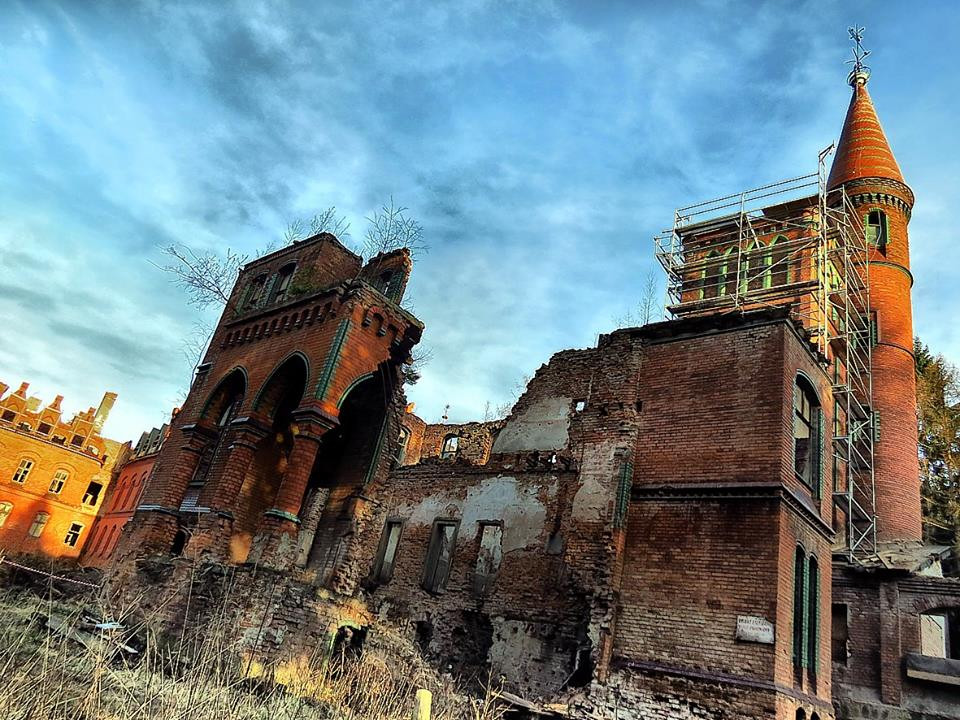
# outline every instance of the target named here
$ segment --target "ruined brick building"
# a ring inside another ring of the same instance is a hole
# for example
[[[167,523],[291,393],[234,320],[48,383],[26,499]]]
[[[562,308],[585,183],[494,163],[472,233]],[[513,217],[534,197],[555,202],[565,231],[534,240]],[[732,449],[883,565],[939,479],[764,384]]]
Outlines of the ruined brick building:
[[[127,447],[101,436],[102,427],[116,399],[116,393],[105,393],[98,409],[90,408],[67,420],[62,416],[60,395],[44,407],[38,397],[28,395],[28,383],[24,382],[15,390],[8,392],[8,386],[0,381],[0,551],[53,557],[76,558],[81,553],[111,480],[114,465],[122,460]]]
[[[669,277],[672,320],[602,335],[594,348],[559,352],[540,368],[503,422],[430,426],[406,411],[401,372],[424,327],[400,305],[412,263],[403,249],[363,261],[328,234],[319,234],[250,263],[243,271],[114,560],[125,587],[166,587],[152,596],[176,597],[192,562],[229,565],[246,593],[250,651],[283,675],[343,626],[362,627],[376,615],[404,625],[434,662],[466,678],[493,670],[513,693],[578,718],[953,718],[958,712],[960,583],[937,576],[938,549],[922,547],[907,228],[914,199],[891,152],[859,68],[850,77],[853,95],[828,176],[824,152],[819,173],[679,210],[656,251]]]

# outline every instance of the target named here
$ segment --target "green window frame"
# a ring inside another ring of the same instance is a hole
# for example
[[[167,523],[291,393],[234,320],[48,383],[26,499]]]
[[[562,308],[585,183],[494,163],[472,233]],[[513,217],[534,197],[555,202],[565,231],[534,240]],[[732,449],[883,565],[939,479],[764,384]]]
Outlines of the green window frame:
[[[864,219],[864,232],[867,243],[877,248],[879,252],[886,254],[889,237],[889,225],[887,216],[885,212],[878,208],[870,208],[867,213]]]

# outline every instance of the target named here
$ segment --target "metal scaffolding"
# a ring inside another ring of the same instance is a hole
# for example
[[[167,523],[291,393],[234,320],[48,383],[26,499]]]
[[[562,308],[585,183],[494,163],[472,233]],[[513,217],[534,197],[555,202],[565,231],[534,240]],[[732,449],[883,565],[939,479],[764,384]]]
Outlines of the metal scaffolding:
[[[836,550],[845,552],[851,561],[875,554],[876,540],[871,366],[874,335],[869,299],[869,248],[862,221],[842,187],[828,192],[826,185],[826,161],[833,147],[820,153],[817,172],[675,210],[673,227],[655,236],[656,256],[667,274],[667,312],[674,318],[778,307],[785,308],[803,328],[828,367],[832,379],[833,417],[831,477],[823,477],[824,484],[831,479],[837,526],[845,528]]]

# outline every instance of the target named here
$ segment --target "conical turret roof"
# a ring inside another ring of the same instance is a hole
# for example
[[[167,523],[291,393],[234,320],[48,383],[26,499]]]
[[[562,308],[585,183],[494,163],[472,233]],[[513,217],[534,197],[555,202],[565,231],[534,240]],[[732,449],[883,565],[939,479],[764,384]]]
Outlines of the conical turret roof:
[[[828,188],[832,189],[852,180],[871,177],[891,179],[906,184],[889,145],[866,87],[867,77],[865,73],[856,73],[852,78],[853,93],[828,180]]]

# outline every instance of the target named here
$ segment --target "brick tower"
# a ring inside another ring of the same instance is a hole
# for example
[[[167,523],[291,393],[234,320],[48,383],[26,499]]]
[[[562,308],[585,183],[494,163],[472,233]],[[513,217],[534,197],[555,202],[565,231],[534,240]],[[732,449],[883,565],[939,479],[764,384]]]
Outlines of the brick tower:
[[[883,131],[867,89],[869,73],[859,62],[849,78],[853,93],[828,181],[829,190],[843,187],[857,209],[870,245],[869,283],[874,345],[872,354],[875,437],[874,460],[876,495],[877,540],[921,540],[921,505],[917,447],[916,400],[911,299],[910,295],[913,279],[909,269],[908,225],[915,196],[906,184]]]

